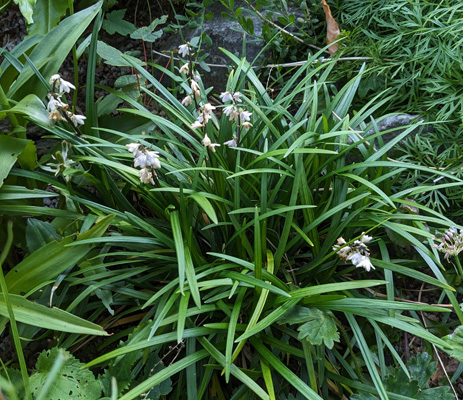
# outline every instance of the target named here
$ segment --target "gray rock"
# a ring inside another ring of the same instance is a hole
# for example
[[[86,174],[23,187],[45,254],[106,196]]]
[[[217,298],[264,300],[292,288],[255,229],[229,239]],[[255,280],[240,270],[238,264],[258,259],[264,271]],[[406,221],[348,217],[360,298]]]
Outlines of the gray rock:
[[[233,65],[231,61],[219,48],[224,48],[240,58],[242,57],[243,43],[243,34],[241,26],[238,22],[229,20],[223,17],[221,13],[227,10],[220,2],[215,2],[207,8],[206,13],[212,12],[215,15],[209,21],[205,21],[203,28],[203,32],[207,34],[212,40],[212,46],[203,46],[203,51],[209,53],[205,61],[208,64],[212,64],[210,72],[204,72],[198,65],[197,69],[202,75],[202,79],[205,87],[214,87],[213,93],[218,93],[226,90],[227,76],[229,69]],[[258,55],[266,43],[256,38],[246,34],[246,59],[251,63]],[[183,44],[179,35],[171,35],[162,46],[164,50],[177,49],[179,45]],[[182,32],[185,40],[189,42],[194,37],[201,35],[201,26],[193,30],[184,29]],[[259,17],[249,16],[253,20],[254,26],[254,33],[259,36],[262,32],[263,22]],[[238,3],[235,7],[239,7]]]
[[[411,124],[425,121],[426,120],[418,115],[400,114],[395,115],[391,115],[379,120],[377,123],[377,125],[379,132],[383,132],[389,130],[394,129],[394,131],[386,133],[382,135],[382,140],[386,143],[392,140],[396,137],[403,133]],[[417,127],[410,132],[407,136],[408,137],[416,136],[415,135],[420,132],[433,132],[432,126],[428,125],[423,125]],[[371,128],[367,133],[366,136],[374,135],[376,132],[375,128]]]

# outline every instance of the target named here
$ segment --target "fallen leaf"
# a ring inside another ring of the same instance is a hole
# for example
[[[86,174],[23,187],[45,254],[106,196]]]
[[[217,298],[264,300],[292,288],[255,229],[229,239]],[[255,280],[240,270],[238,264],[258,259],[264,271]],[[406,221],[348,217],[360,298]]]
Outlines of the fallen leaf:
[[[321,2],[323,6],[323,10],[325,14],[326,18],[327,26],[327,44],[334,42],[338,37],[340,33],[339,25],[333,17],[329,6],[326,1],[327,0],[322,0]],[[328,48],[329,54],[334,54],[337,50],[339,46],[339,43],[335,43]]]

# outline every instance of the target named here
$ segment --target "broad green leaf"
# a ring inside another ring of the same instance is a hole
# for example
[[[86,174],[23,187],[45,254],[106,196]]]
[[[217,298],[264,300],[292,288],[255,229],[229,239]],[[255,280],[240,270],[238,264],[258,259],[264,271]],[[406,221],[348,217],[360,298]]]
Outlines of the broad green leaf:
[[[39,356],[36,365],[37,372],[31,376],[31,386],[35,399],[44,387],[48,377],[52,370],[55,363],[60,357],[64,358],[64,362],[55,378],[47,391],[45,399],[50,400],[58,400],[71,398],[75,399],[98,400],[101,398],[101,388],[99,383],[90,370],[80,368],[84,365],[68,352],[55,347],[50,350],[44,350]]]
[[[29,141],[27,140],[4,135],[0,135],[0,188],[2,187],[3,183],[17,159],[20,154],[26,147]]]
[[[34,8],[36,1],[37,0],[14,0],[14,3],[18,5],[22,14],[26,20],[28,24],[32,24],[34,22],[33,18]]]
[[[69,7],[69,0],[36,0],[35,8],[34,8],[33,14],[35,22],[28,27],[28,35],[39,34],[46,34],[58,25],[62,17],[66,15],[66,12]]]
[[[8,111],[10,112],[23,114],[28,117],[34,122],[38,123],[45,126],[52,127],[53,125],[52,121],[49,118],[49,113],[46,109],[42,101],[34,94],[31,94],[26,96],[17,104],[12,108]]]
[[[43,77],[48,80],[53,74],[57,73],[62,64],[74,45],[88,26],[98,12],[103,2],[100,0],[96,4],[73,15],[65,19],[56,27],[51,30],[36,46],[29,55],[30,60],[40,71]],[[40,98],[45,97],[47,90],[42,84],[29,65],[25,65],[15,82],[11,86],[6,97],[18,100],[23,99],[27,94],[34,93]]]
[[[335,341],[339,343],[339,334],[334,320],[330,313],[322,311],[316,308],[310,308],[298,306],[295,306],[280,318],[278,322],[281,324],[285,323],[294,324],[303,324],[298,327],[299,334],[298,337],[300,340],[305,339],[314,345],[321,345],[322,341],[328,348],[332,349]]]
[[[40,304],[30,301],[19,295],[9,294],[9,299],[13,309],[14,315],[17,321],[30,325],[42,328],[60,331],[80,334],[99,335],[107,335],[107,333],[99,326],[58,308],[50,308]],[[8,312],[3,294],[0,297],[0,314],[4,317],[8,317]]]
[[[37,150],[35,145],[33,141],[30,141],[26,146],[26,147],[18,158],[18,161],[21,167],[22,168],[28,170],[34,170],[37,166]]]
[[[56,277],[68,268],[81,260],[92,248],[91,244],[79,246],[67,247],[66,245],[78,241],[102,236],[106,231],[114,216],[110,215],[102,219],[91,229],[75,237],[74,235],[65,237],[61,242],[54,241],[47,244],[27,257],[8,272],[5,278],[10,293],[17,294],[23,292],[27,292],[42,282]]]
[[[111,12],[106,14],[106,17],[102,25],[103,29],[111,35],[117,32],[119,34],[123,36],[129,35],[137,29],[133,24],[123,19],[126,13],[126,9],[122,9],[120,10],[115,10]]]

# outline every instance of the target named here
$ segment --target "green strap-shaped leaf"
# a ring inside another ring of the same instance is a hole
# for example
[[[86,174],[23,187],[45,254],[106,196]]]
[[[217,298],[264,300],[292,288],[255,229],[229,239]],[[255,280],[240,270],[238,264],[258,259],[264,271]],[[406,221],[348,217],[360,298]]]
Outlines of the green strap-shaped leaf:
[[[42,282],[54,278],[71,266],[79,262],[92,248],[91,244],[80,246],[67,247],[66,245],[71,243],[75,240],[77,241],[89,239],[102,236],[106,231],[115,216],[110,215],[101,220],[91,229],[81,234],[76,238],[74,235],[65,237],[61,242],[52,241],[33,253],[18,264],[6,275],[5,279],[10,293],[17,294],[28,291],[37,286]]]
[[[14,315],[17,321],[22,322],[26,324],[43,328],[65,332],[94,335],[107,335],[107,333],[99,326],[58,308],[50,308],[40,304],[32,302],[19,295],[9,294],[9,300],[13,309]],[[0,315],[8,318],[8,313],[4,297],[2,294],[0,297]]]

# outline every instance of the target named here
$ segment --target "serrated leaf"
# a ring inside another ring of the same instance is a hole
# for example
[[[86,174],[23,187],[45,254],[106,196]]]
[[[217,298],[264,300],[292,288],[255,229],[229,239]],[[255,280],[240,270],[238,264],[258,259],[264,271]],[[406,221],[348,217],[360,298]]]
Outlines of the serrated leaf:
[[[126,9],[122,9],[120,10],[115,10],[110,13],[106,14],[106,18],[103,22],[102,28],[107,32],[112,35],[117,32],[119,34],[123,36],[129,35],[138,29],[131,23],[123,19],[125,15]]]
[[[315,308],[310,308],[298,306],[295,306],[278,321],[281,324],[285,323],[294,324],[298,324],[303,323],[298,328],[299,333],[298,338],[307,340],[314,345],[319,345],[323,342],[328,348],[332,349],[335,341],[339,343],[339,334],[334,320],[329,312],[325,312]]]
[[[417,381],[420,389],[427,388],[428,382],[437,370],[437,362],[434,362],[432,357],[428,353],[424,352],[425,353],[417,353],[416,357],[412,357],[408,363],[407,363],[411,378]]]
[[[66,357],[67,359],[47,392],[47,400],[54,400],[66,399],[70,398],[75,399],[100,400],[101,396],[101,390],[100,385],[90,370],[81,368],[84,364],[80,362],[68,352],[55,347],[50,350],[45,350],[40,354],[36,364],[37,372],[30,377],[30,383],[32,390],[32,394],[37,395],[42,390],[55,361],[60,355]]]
[[[452,349],[442,349],[445,351],[451,356],[459,361],[463,363],[463,326],[459,325],[453,333],[442,338],[447,343],[452,346]]]
[[[384,382],[385,387],[388,391],[405,396],[409,397],[414,398],[419,391],[418,381],[414,380],[409,380],[402,368],[395,368],[389,367],[388,374]]]
[[[446,386],[439,386],[441,387],[436,387],[428,389],[422,390],[415,399],[419,400],[454,400],[455,398],[452,392],[451,391],[450,387]]]
[[[162,36],[162,30],[157,31],[153,32],[156,27],[160,24],[164,24],[167,19],[167,15],[165,15],[156,19],[148,26],[140,28],[133,32],[130,36],[133,39],[138,40],[136,39],[142,40],[146,42],[153,42]]]

